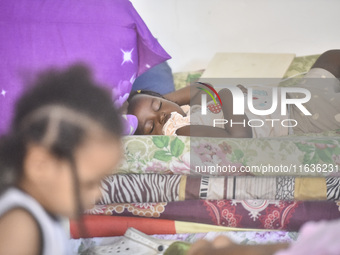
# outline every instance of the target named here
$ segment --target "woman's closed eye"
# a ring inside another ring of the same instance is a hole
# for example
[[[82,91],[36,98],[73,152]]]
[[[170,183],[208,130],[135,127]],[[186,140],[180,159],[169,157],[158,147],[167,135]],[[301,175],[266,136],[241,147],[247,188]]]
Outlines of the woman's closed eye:
[[[155,127],[156,129],[156,124],[154,119],[151,119],[147,120],[144,126],[144,132],[142,132],[146,135],[151,135],[154,131]],[[152,101],[151,106],[152,111],[157,112],[159,112],[161,109],[163,104],[161,100],[157,98]],[[157,114],[158,116],[158,113]]]
[[[149,122],[148,120],[145,126],[145,130],[144,128],[145,131],[145,134],[151,134],[153,131],[155,127],[155,125],[153,120],[149,120]]]
[[[150,132],[149,132],[151,135],[153,131],[155,126],[154,122],[152,122],[152,126]]]
[[[160,100],[154,100],[152,104],[152,107],[155,112],[160,110],[162,106],[162,101]]]

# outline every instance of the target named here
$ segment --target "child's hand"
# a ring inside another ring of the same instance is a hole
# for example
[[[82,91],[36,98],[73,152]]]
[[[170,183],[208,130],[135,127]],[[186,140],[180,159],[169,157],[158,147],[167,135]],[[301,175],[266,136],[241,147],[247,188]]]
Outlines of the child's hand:
[[[193,244],[187,254],[188,255],[211,255],[228,254],[228,251],[234,250],[235,246],[237,246],[237,245],[233,243],[230,239],[224,236],[218,236],[214,241],[210,242],[205,240],[201,240]]]
[[[283,243],[260,245],[241,245],[233,243],[230,239],[224,236],[218,236],[214,241],[210,242],[205,240],[201,240],[193,244],[187,254],[188,255],[272,255],[278,251],[284,249],[288,248],[289,244],[287,243]]]

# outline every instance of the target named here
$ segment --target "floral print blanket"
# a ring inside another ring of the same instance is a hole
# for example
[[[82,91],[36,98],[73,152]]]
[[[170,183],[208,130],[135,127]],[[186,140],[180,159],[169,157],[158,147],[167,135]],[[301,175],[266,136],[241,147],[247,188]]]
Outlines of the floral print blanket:
[[[124,138],[124,159],[116,171],[121,174],[134,173],[188,174],[199,175],[215,175],[230,176],[241,175],[264,176],[339,176],[340,169],[340,129],[316,135],[292,136],[269,138],[234,139],[230,138],[204,138],[177,136],[130,136]]]

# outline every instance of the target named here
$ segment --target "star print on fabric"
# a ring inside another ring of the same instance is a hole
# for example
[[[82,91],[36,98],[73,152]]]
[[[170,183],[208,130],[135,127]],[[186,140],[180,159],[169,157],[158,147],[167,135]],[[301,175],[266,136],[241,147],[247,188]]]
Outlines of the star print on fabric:
[[[130,79],[130,83],[133,84],[136,79],[136,74],[134,73]]]
[[[6,91],[3,89],[2,88],[1,95],[5,97],[5,96],[7,92],[8,91]]]
[[[130,51],[125,51],[121,49],[121,51],[123,54],[123,62],[120,64],[122,65],[126,63],[126,62],[130,62],[133,63],[132,57],[132,53],[134,49],[133,47]]]

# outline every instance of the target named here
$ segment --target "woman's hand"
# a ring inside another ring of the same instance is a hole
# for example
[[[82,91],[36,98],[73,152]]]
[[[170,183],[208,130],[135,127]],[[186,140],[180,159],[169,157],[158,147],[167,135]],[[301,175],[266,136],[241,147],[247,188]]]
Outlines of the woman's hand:
[[[191,85],[180,89],[165,95],[164,94],[164,98],[168,100],[176,103],[181,106],[184,105],[200,105],[201,103],[201,94],[206,93],[199,89],[200,88],[204,88],[206,87],[198,83],[195,83]],[[208,98],[208,101],[213,100],[210,98]]]
[[[127,114],[128,112],[128,108],[129,104],[127,100],[123,103],[123,105],[119,108],[119,112],[123,115]]]
[[[247,94],[248,92],[247,87],[246,89],[243,85],[239,84],[236,86],[241,89],[244,94]]]

